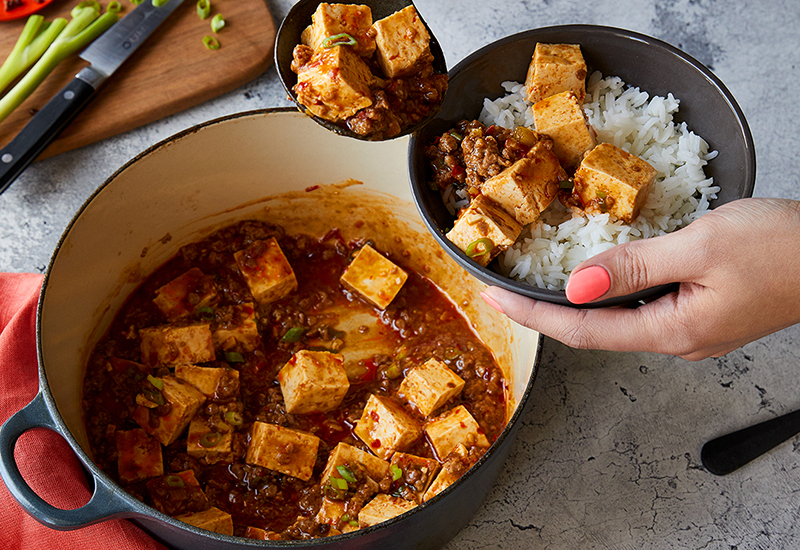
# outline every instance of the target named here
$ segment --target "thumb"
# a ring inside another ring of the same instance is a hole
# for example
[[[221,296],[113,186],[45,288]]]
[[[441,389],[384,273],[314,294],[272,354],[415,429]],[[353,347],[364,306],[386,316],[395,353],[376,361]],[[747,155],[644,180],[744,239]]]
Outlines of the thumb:
[[[565,290],[568,300],[575,304],[585,304],[596,300],[623,296],[664,284],[691,281],[700,275],[702,251],[691,231],[680,230],[666,235],[622,244],[601,253],[578,265],[571,274]]]

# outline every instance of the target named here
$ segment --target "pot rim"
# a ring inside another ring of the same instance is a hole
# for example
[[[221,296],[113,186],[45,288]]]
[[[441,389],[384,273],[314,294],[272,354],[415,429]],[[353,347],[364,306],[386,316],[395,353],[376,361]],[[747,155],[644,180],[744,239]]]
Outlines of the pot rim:
[[[287,541],[261,541],[203,530],[164,514],[138,500],[122,489],[116,493],[129,510],[123,517],[131,519],[149,519],[156,520],[210,539],[247,546],[299,548],[339,543],[344,540],[355,539],[405,520],[412,515],[420,512],[444,499],[450,492],[473,476],[509,436],[529,400],[540,362],[544,336],[539,333],[534,333],[538,339],[531,374],[517,406],[500,434],[487,451],[468,472],[436,496],[407,512],[375,525],[349,533],[318,539]],[[206,127],[242,118],[288,113],[305,116],[292,107],[278,107],[245,111],[223,116],[203,122],[165,138],[136,155],[113,173],[86,199],[65,228],[54,250],[45,272],[37,308],[36,325],[37,354],[39,374],[39,388],[49,413],[60,434],[68,443],[90,475],[89,481],[96,487],[98,477],[103,484],[117,488],[121,487],[98,467],[77,441],[59,412],[48,382],[44,365],[41,330],[44,302],[50,281],[51,271],[65,240],[83,213],[97,196],[121,174],[135,163],[173,142],[195,133]]]

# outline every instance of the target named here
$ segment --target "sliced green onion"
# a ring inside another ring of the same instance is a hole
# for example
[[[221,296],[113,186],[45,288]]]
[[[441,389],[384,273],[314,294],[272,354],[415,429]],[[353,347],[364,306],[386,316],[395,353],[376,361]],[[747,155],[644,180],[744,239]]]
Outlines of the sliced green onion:
[[[72,9],[74,15],[70,21],[64,25],[47,49],[15,86],[0,99],[0,122],[4,119],[29,96],[60,62],[77,51],[82,49],[111,26],[120,17],[115,13],[105,13],[100,15],[98,10],[92,7],[79,8]],[[58,19],[45,32],[49,33]]]
[[[226,361],[232,363],[241,363],[245,361],[245,360],[242,354],[238,352],[226,352],[225,355]]]
[[[16,44],[0,68],[0,93],[30,66],[37,61],[58,35],[67,23],[65,18],[57,18],[51,23],[44,21],[43,17],[37,14],[29,17]]]
[[[568,179],[566,180],[560,180],[559,183],[559,188],[562,189],[567,190],[571,190],[574,186],[574,182]]]
[[[84,0],[72,9],[70,14],[74,19],[80,11],[86,8],[95,9],[98,13],[102,11],[102,7],[97,0]]]
[[[139,5],[144,1],[142,0],[130,0],[130,2],[134,5]]]
[[[225,27],[226,22],[221,14],[216,14],[211,21],[211,28],[214,33],[218,33],[221,29]]]
[[[216,432],[209,432],[202,436],[199,442],[200,446],[207,448],[213,447],[218,444],[221,438],[221,434]]]
[[[165,405],[165,400],[161,392],[149,387],[145,387],[142,391],[143,395],[150,401],[157,404],[159,406]]]
[[[225,421],[229,424],[233,426],[241,426],[243,423],[243,418],[238,412],[234,411],[229,411],[224,414]]]
[[[198,16],[202,19],[206,19],[210,14],[211,5],[209,0],[198,0],[196,7]]]
[[[323,488],[326,497],[330,498],[334,500],[341,500],[345,497],[344,493],[332,485],[327,483]]]
[[[211,36],[204,36],[202,40],[207,49],[214,50],[219,49],[220,45],[219,41],[215,38]]]
[[[357,527],[359,526],[359,523],[356,521],[352,519],[350,519],[347,523],[352,526]]]
[[[324,39],[322,43],[322,47],[328,49],[338,46],[347,45],[351,46],[356,44],[357,42],[354,37],[347,33],[341,33],[334,35],[330,36]]]
[[[122,9],[122,5],[116,0],[112,0],[108,5],[106,9],[107,9],[108,12],[114,13],[118,13],[123,10]]]
[[[386,369],[385,373],[388,379],[396,379],[402,375],[402,369],[399,364],[394,363]]]
[[[604,199],[607,197],[607,193],[605,191],[601,190],[597,190],[596,193],[596,197],[600,199]]]
[[[328,476],[332,487],[341,491],[348,491],[349,487],[346,480],[340,478],[336,478],[332,476]]]
[[[465,252],[468,257],[473,258],[490,253],[494,246],[494,243],[488,238],[480,238],[470,243]]]
[[[349,522],[350,520],[350,518],[349,514],[345,513],[339,518],[344,522]]]
[[[459,141],[463,140],[463,136],[457,132],[453,130],[452,130],[448,132],[449,134],[450,135]]]
[[[157,378],[149,374],[148,373],[147,378],[147,379],[150,383],[153,386],[160,391],[163,390],[164,385],[163,380]]]
[[[152,5],[155,7],[160,7],[166,4],[168,0],[152,0]]]
[[[281,339],[282,342],[295,343],[299,341],[305,332],[306,329],[303,327],[292,327],[285,333]]]
[[[457,358],[461,355],[461,351],[456,348],[447,348],[444,352],[444,358],[448,360],[452,360]]]
[[[399,467],[395,464],[391,464],[390,468],[392,475],[393,481],[397,481],[401,478],[403,473],[401,468]]]
[[[174,488],[181,488],[185,486],[184,480],[180,477],[176,475],[169,475],[164,478],[168,486]]]
[[[203,320],[213,320],[215,316],[215,311],[212,307],[205,306],[204,307],[198,308],[196,313],[199,318]]]
[[[357,480],[353,471],[348,467],[344,465],[338,465],[336,468],[338,472],[345,481],[356,484]]]

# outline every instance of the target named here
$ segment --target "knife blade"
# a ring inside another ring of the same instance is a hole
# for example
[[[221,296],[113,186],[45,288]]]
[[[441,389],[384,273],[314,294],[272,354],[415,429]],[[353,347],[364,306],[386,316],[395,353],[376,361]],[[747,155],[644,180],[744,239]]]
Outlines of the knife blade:
[[[90,101],[101,84],[117,70],[170,14],[181,4],[183,0],[169,0],[166,4],[156,7],[151,0],[144,0],[138,7],[121,19],[95,40],[80,54],[81,58],[89,62],[89,66],[82,69],[77,75],[37,112],[13,140],[0,150],[0,194],[4,191]]]

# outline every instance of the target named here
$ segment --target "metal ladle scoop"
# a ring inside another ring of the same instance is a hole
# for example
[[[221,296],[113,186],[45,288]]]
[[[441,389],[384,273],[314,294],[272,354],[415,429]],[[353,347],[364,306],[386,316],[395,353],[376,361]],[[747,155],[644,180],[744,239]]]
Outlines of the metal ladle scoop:
[[[356,134],[343,124],[332,122],[311,114],[298,100],[297,96],[292,89],[297,82],[297,76],[291,69],[294,47],[301,42],[301,32],[312,23],[312,15],[322,0],[300,0],[291,8],[278,29],[274,51],[274,59],[280,81],[290,97],[301,111],[307,114],[322,126],[340,135],[368,141],[374,141],[373,136]],[[372,12],[373,21],[377,21],[413,4],[412,0],[355,0],[349,3],[369,6]],[[420,19],[430,35],[430,50],[433,57],[433,69],[438,73],[447,74],[447,67],[442,49],[430,28],[417,10]],[[412,133],[424,125],[436,115],[439,109],[433,110],[422,120],[413,125],[403,129],[400,133],[387,139],[392,139]]]

